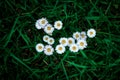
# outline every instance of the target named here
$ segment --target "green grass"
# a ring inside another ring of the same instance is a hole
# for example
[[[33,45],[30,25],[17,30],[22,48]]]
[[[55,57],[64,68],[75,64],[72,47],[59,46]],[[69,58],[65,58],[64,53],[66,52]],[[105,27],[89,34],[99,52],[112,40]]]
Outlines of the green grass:
[[[21,80],[25,79],[26,80],[30,79],[35,80],[35,79],[40,80],[48,80],[52,79],[59,80],[119,80],[120,78],[119,74],[120,74],[120,33],[120,0],[64,0],[21,0],[17,1],[13,0],[2,0],[0,3],[0,13],[1,11],[0,20],[0,80]],[[35,21],[41,17],[45,17],[48,19],[49,23],[53,24],[57,20],[62,20],[64,25],[62,31],[54,31],[53,36],[56,40],[56,46],[59,38],[64,36],[68,37],[72,36],[72,33],[76,31],[86,31],[90,28],[96,29],[97,33],[96,37],[92,39],[88,39],[88,47],[84,50],[80,51],[77,53],[71,53],[69,50],[64,53],[65,54],[59,55],[55,53],[51,56],[47,56],[42,53],[37,53],[35,49],[35,45],[40,42],[43,44],[42,37],[45,33],[41,30],[37,30],[34,25],[35,25]],[[4,76],[7,75],[7,77]]]

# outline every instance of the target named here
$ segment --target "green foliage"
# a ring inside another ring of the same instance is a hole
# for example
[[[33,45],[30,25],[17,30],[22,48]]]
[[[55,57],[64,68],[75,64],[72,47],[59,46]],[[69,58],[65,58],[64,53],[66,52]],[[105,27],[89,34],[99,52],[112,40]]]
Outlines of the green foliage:
[[[119,48],[120,42],[120,8],[119,10],[120,4],[120,0],[1,0],[0,5],[0,11],[1,15],[0,16],[0,49],[0,80],[15,80],[13,79],[19,80],[36,79],[43,80],[49,79],[62,80],[119,80],[120,78],[119,73],[120,75],[120,46]],[[62,20],[64,25],[62,30],[60,31],[55,31],[53,35],[56,40],[56,44],[59,38],[64,36],[67,37],[71,36],[73,32],[78,31],[86,31],[90,28],[92,28],[96,29],[97,34],[95,38],[91,39],[88,39],[88,46],[89,47],[84,50],[74,54],[68,51],[67,52],[61,55],[57,55],[59,54],[55,53],[51,56],[47,56],[42,53],[37,53],[35,50],[35,45],[39,42],[43,43],[42,38],[42,37],[45,33],[44,34],[42,30],[37,30],[35,27],[35,21],[42,17],[46,17],[51,24],[52,24],[57,20]],[[7,75],[7,77],[4,76]]]

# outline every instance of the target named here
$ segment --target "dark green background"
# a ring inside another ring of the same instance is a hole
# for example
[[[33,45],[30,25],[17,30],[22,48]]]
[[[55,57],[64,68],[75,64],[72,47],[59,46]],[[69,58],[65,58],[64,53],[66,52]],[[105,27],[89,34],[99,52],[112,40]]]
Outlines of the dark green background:
[[[0,80],[33,80],[37,79],[42,80],[50,79],[59,80],[119,80],[120,78],[119,73],[120,75],[120,0],[1,0],[0,3]],[[63,21],[64,26],[62,30],[58,31],[56,30],[53,34],[54,39],[55,37],[56,42],[54,48],[58,43],[59,37],[68,37],[72,36],[72,33],[78,31],[86,31],[90,28],[94,28],[96,30],[97,34],[95,38],[87,40],[88,44],[88,48],[77,53],[72,53],[67,49],[65,53],[61,55],[55,53],[51,56],[47,56],[42,53],[37,53],[35,49],[35,45],[39,42],[45,44],[42,40],[42,36],[46,34],[41,30],[37,30],[34,25],[36,20],[45,16],[51,25],[54,21],[59,20]]]

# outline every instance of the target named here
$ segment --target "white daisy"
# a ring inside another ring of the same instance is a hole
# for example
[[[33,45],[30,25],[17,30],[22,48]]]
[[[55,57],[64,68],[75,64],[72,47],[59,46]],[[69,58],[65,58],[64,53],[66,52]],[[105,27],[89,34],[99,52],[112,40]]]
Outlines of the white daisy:
[[[69,38],[68,39],[68,46],[70,46],[75,43],[75,39],[71,37]]]
[[[39,20],[37,20],[35,24],[35,26],[37,29],[41,29],[42,27],[41,25],[40,27]]]
[[[77,44],[80,50],[82,50],[87,47],[87,42],[86,41],[81,39],[82,40],[78,40]]]
[[[47,35],[45,35],[44,37],[43,35],[43,40],[44,42],[48,42],[48,39],[51,38]]]
[[[46,18],[42,18],[37,21],[39,21],[39,25],[43,28],[45,28],[45,27],[48,23],[48,22]]]
[[[44,31],[48,34],[52,34],[54,30],[54,26],[53,28],[51,24],[47,24],[45,28],[44,27]]]
[[[81,32],[76,32],[74,33],[73,34],[73,38],[77,40],[81,38],[80,33]]]
[[[64,53],[66,49],[65,48],[64,46],[60,44],[61,45],[57,45],[55,50],[56,50],[57,53],[60,54]]]
[[[48,41],[49,46],[50,45],[54,44],[55,41],[54,38],[49,38]]]
[[[62,21],[57,21],[54,23],[54,27],[58,30],[60,30],[61,29],[63,25]]]
[[[63,45],[63,46],[67,46],[68,45],[68,41],[67,38],[60,38],[59,43]]]
[[[87,32],[88,37],[91,38],[95,37],[96,36],[96,32],[95,29],[89,29]]]
[[[79,49],[77,44],[72,44],[69,48],[71,52],[78,52]]]
[[[49,56],[53,54],[54,50],[54,48],[52,46],[48,45],[46,45],[44,50],[44,54],[45,54]]]
[[[44,45],[40,43],[38,43],[35,48],[36,48],[37,53],[38,52],[42,52],[44,49]]]
[[[79,34],[81,35],[81,39],[86,40],[87,37],[85,32],[83,31]]]

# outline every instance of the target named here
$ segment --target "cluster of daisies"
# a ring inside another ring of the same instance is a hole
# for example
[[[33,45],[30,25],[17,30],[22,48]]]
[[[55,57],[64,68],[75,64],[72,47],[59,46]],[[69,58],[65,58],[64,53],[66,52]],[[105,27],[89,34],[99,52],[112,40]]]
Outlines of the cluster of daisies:
[[[60,30],[62,28],[63,24],[61,21],[57,21],[54,23],[54,27],[50,24],[48,22],[46,18],[40,18],[42,19],[38,19],[35,24],[35,25],[37,29],[43,29],[45,33],[49,34],[47,35],[52,35],[52,33],[53,33],[55,29]]]
[[[48,22],[46,18],[42,18],[40,19],[39,19],[36,21],[35,26],[37,29],[43,29],[46,34],[46,35],[43,36],[43,41],[47,43],[47,45],[41,44],[43,43],[38,43],[36,46],[36,51],[39,52],[44,52],[44,54],[49,55],[51,55],[55,52],[59,54],[61,54],[65,53],[66,49],[68,49],[72,52],[74,53],[80,51],[78,50],[82,50],[86,48],[87,48],[87,40],[88,36],[90,38],[94,38],[96,36],[96,32],[93,28],[89,29],[86,33],[85,31],[79,32],[74,32],[72,36],[67,38],[65,37],[61,37],[59,40],[59,44],[55,46],[57,47],[53,48],[54,42],[55,44],[55,40],[52,36],[51,38],[53,32],[56,28],[56,30],[61,30],[63,26],[63,25],[62,21],[58,20],[60,21],[55,21],[53,26],[50,24]]]

